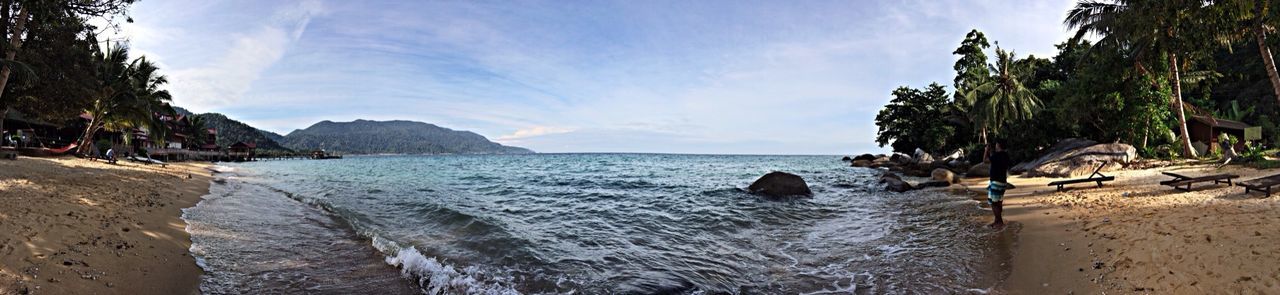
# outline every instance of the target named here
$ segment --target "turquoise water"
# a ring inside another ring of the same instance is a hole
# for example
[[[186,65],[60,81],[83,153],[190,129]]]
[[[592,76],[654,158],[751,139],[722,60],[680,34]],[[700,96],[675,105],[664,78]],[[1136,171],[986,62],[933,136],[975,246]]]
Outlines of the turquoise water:
[[[205,201],[184,213],[193,235],[193,252],[207,272],[202,290],[208,293],[270,292],[275,293],[586,294],[637,294],[954,293],[988,289],[993,283],[983,266],[986,250],[973,215],[982,214],[967,198],[937,193],[892,194],[879,191],[875,170],[849,167],[834,156],[744,156],[616,154],[539,154],[535,155],[476,155],[351,157],[338,160],[291,160],[228,164],[220,168],[227,184],[215,184]],[[814,192],[813,198],[784,201],[768,200],[742,191],[756,178],[771,171],[786,171],[805,177]]]

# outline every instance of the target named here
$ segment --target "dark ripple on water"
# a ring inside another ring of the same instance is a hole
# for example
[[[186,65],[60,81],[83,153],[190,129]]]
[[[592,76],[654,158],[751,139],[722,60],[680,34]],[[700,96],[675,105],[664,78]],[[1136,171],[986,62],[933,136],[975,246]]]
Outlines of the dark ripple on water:
[[[272,190],[294,202],[344,222],[306,231],[331,231],[327,239],[343,238],[373,246],[382,258],[361,257],[394,272],[394,265],[426,294],[491,293],[621,293],[626,294],[751,293],[946,293],[979,292],[995,283],[984,272],[982,257],[989,251],[971,216],[980,213],[965,198],[936,194],[885,194],[876,189],[872,170],[840,166],[839,158],[815,156],[724,156],[587,154],[571,155],[359,157],[330,161],[279,161],[241,164],[235,167],[255,175],[237,180]],[[774,170],[791,171],[806,178],[816,194],[810,199],[771,201],[747,194],[741,189],[759,176]],[[210,273],[237,271],[217,269],[240,260],[273,260],[284,253],[244,249],[247,245],[194,241]],[[215,276],[228,293],[256,291],[253,287],[274,282],[236,282],[250,276]],[[221,232],[270,232],[278,229],[250,223],[228,224]],[[201,207],[217,208],[218,203],[207,201]],[[203,216],[189,213],[198,225]],[[346,277],[334,274],[338,286]]]

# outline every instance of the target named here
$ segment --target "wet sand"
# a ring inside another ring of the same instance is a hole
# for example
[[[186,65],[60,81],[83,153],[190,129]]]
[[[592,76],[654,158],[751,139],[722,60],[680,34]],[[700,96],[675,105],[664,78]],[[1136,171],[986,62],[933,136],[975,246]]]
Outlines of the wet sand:
[[[1203,294],[1207,293],[1260,294],[1280,294],[1280,224],[1280,197],[1265,198],[1261,193],[1244,194],[1243,187],[1208,183],[1201,184],[1186,192],[1159,185],[1160,181],[1172,179],[1160,173],[1166,171],[1193,176],[1223,173],[1240,175],[1239,181],[1274,174],[1280,170],[1263,171],[1235,166],[1218,169],[1212,166],[1194,166],[1112,172],[1119,179],[1100,188],[1093,184],[1078,184],[1060,193],[1046,183],[1061,179],[1013,177],[1010,181],[1019,187],[1006,194],[1005,218],[1017,226],[1009,276],[997,289],[997,293],[1024,294],[1072,293],[1077,294],[1145,294]],[[963,183],[971,195],[985,190],[985,179],[969,179]]]
[[[197,294],[202,272],[188,252],[191,243],[181,216],[181,209],[192,206],[208,193],[211,177],[206,163],[177,163],[162,167],[121,161],[116,165],[73,158],[22,158],[16,161],[0,160],[0,294]]]

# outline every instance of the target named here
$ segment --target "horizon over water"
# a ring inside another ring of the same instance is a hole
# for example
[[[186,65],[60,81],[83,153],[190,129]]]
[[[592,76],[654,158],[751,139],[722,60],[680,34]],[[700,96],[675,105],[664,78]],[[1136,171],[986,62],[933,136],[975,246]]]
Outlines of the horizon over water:
[[[287,293],[486,294],[777,294],[984,293],[999,281],[993,257],[1004,257],[972,218],[980,212],[967,197],[936,192],[886,193],[879,188],[877,170],[851,167],[834,156],[641,154],[635,153],[577,153],[569,154],[384,156],[365,156],[334,160],[263,161],[220,165],[225,184],[215,184],[201,204],[183,211],[193,242],[191,250],[206,273],[200,290],[209,294],[256,292]],[[771,170],[800,174],[815,192],[812,198],[773,200],[744,192],[744,187]]]

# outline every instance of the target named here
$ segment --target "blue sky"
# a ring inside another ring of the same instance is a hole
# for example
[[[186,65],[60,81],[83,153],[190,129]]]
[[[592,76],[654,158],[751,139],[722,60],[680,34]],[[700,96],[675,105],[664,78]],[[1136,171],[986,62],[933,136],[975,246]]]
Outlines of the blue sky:
[[[874,116],[897,86],[921,87],[935,81],[950,86],[955,58],[950,54],[970,29],[976,28],[1020,55],[1052,56],[1054,45],[1068,36],[1060,22],[1073,1],[377,1],[219,1],[153,0],[140,2],[130,11],[135,23],[122,25],[113,38],[128,39],[134,52],[158,61],[170,79],[176,103],[197,112],[220,112],[255,126],[284,134],[322,120],[415,120],[478,133],[499,142],[546,152],[635,152],[788,154],[846,154],[883,151],[874,142]]]

